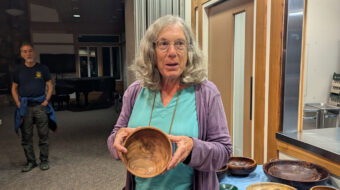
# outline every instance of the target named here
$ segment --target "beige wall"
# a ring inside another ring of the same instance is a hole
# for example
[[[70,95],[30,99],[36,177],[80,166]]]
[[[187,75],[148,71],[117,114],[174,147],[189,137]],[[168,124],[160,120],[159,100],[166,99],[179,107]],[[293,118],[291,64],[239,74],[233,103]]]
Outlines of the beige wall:
[[[305,42],[305,67],[304,98],[304,103],[324,103],[328,102],[332,79],[334,72],[340,73],[340,23],[338,19],[340,18],[340,13],[339,9],[340,5],[340,0],[329,0],[320,2],[320,0],[307,0],[307,10]]]

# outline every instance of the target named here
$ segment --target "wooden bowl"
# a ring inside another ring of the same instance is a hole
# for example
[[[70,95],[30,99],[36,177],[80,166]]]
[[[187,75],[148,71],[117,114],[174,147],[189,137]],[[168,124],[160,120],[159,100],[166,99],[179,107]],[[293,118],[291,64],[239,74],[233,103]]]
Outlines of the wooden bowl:
[[[215,172],[218,174],[224,173],[228,170],[228,166],[226,165],[224,166]]]
[[[227,164],[229,172],[233,175],[237,175],[244,176],[248,175],[255,170],[257,165],[256,161],[250,158],[244,157],[231,157],[228,162]]]
[[[328,186],[320,185],[312,187],[311,186],[310,190],[338,190],[336,188]]]
[[[228,166],[226,165],[224,166],[218,170],[216,172],[218,179],[221,180],[227,175]]]
[[[258,183],[255,183],[250,185],[245,189],[248,190],[297,190],[296,188],[283,184],[279,183],[269,182],[262,182]]]
[[[149,178],[157,176],[165,171],[172,157],[172,147],[171,142],[165,133],[160,130],[160,129],[152,127],[143,127],[139,128],[127,137],[122,145],[127,149],[127,153],[123,155],[123,162],[129,172],[136,176],[143,178]]]
[[[300,190],[308,190],[312,187],[318,185],[324,185],[327,180],[328,180],[330,175],[329,171],[325,168],[316,164],[310,162],[295,160],[273,160],[268,162],[263,165],[263,170],[266,175],[270,180],[270,181],[282,183],[292,186]]]

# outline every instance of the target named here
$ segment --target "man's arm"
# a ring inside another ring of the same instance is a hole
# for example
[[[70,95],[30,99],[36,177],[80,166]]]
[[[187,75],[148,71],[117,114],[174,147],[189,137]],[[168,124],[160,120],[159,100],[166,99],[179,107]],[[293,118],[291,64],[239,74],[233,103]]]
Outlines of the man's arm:
[[[46,81],[47,90],[46,97],[43,103],[41,104],[44,106],[46,106],[47,105],[49,100],[50,100],[51,96],[52,96],[53,88],[52,80],[48,80],[50,81]]]
[[[18,88],[18,84],[14,82],[12,82],[12,86],[11,90],[12,96],[18,108],[20,108],[20,102],[17,89]]]

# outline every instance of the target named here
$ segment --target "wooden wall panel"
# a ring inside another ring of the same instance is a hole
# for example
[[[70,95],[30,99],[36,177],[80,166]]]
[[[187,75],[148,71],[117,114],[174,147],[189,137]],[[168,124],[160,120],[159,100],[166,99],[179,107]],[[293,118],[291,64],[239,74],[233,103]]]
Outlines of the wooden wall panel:
[[[265,106],[265,84],[266,62],[266,54],[267,22],[267,0],[257,0],[256,7],[256,29],[255,60],[255,89],[254,93],[255,97],[254,108],[254,158],[258,164],[262,164],[264,160],[264,142]]]
[[[132,71],[127,68],[131,66],[135,57],[135,31],[134,10],[134,1],[132,0],[125,0],[125,25],[126,53],[126,64],[122,67],[125,67],[127,76],[126,79],[126,85],[129,86],[132,82],[136,80],[135,75]]]
[[[275,0],[271,2],[271,12],[270,45],[270,54],[269,75],[269,79],[268,114],[268,141],[267,160],[273,159],[278,157],[276,147],[277,147],[275,133],[279,131],[281,127],[281,114],[282,116],[281,107],[281,87],[282,79],[281,81],[282,63],[282,51],[283,41],[284,19],[284,6],[285,0]]]

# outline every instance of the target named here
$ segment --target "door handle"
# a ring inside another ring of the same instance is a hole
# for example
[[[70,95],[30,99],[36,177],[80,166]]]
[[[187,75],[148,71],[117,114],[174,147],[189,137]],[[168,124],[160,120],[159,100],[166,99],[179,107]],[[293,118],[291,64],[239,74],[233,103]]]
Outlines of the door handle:
[[[253,78],[251,75],[250,80],[250,120],[252,120],[252,96],[253,86],[251,85],[253,85],[252,81],[253,83]]]

